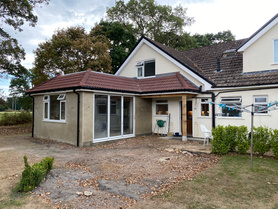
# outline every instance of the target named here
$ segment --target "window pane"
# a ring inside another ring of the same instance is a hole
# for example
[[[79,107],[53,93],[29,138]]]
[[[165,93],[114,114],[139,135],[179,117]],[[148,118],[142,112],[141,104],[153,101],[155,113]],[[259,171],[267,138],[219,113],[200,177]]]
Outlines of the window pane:
[[[58,100],[57,99],[58,96],[57,95],[53,95],[53,97],[51,94],[50,99],[50,119],[55,120],[60,120],[60,101]]]
[[[143,76],[142,73],[142,67],[139,67],[137,68],[138,72],[138,77],[142,77]]]
[[[124,97],[124,125],[123,129],[124,133],[122,134],[126,135],[129,134],[133,134],[133,98],[131,97]]]
[[[119,96],[111,96],[110,99],[110,104],[111,102],[110,109],[110,136],[120,136],[121,134],[121,97]],[[112,111],[113,109],[113,113]]]
[[[61,119],[64,120],[65,120],[65,102],[61,102]]]
[[[94,131],[94,138],[102,138],[107,137],[107,106],[108,96],[98,95],[96,95],[95,98],[95,112]]]
[[[255,98],[255,103],[266,103],[267,101],[265,97],[261,97],[263,98],[257,97],[259,98]]]
[[[255,104],[255,113],[262,114],[267,114],[268,112],[268,108],[267,110],[268,105],[264,104]]]
[[[168,113],[168,104],[156,104],[156,114],[159,115],[167,115]]]
[[[277,63],[278,61],[278,39],[276,40],[274,40],[274,62]]]
[[[145,62],[145,77],[150,76],[154,76],[155,74],[155,61],[151,61],[149,62]]]
[[[44,103],[44,119],[48,119],[48,103]]]
[[[222,116],[227,117],[240,117],[242,116],[241,111],[234,109],[233,110],[234,105],[232,104],[226,104],[230,106],[230,108],[228,107],[222,108],[222,114],[223,112]],[[242,104],[240,103],[235,104],[240,106]]]
[[[209,104],[201,104],[201,116],[209,116]]]

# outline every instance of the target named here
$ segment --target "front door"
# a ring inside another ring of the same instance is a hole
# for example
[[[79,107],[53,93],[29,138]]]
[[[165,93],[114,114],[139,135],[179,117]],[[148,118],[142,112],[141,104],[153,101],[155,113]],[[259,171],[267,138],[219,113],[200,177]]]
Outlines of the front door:
[[[188,136],[192,136],[192,101],[187,101],[187,134]]]
[[[193,117],[192,112],[192,101],[187,101],[187,136],[191,136],[193,135],[192,132],[192,115]],[[181,134],[182,120],[182,101],[180,101],[179,104],[180,111],[179,112],[180,118],[179,116],[180,121],[179,124],[180,122],[179,128],[180,136],[182,133]]]

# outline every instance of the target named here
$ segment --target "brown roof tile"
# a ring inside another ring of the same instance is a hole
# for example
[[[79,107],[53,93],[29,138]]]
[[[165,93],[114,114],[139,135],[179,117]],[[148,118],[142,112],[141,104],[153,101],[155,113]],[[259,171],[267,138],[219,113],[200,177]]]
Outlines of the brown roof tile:
[[[27,91],[27,93],[33,93],[62,90],[78,88],[85,88],[103,90],[116,91],[138,93],[158,92],[177,91],[198,91],[198,87],[193,84],[187,79],[178,72],[168,75],[159,75],[156,77],[142,79],[130,78],[101,73],[93,72],[89,69],[84,72],[75,73],[62,76],[62,75],[53,78]]]
[[[262,71],[255,73],[243,73],[243,58],[241,53],[236,52],[234,56],[224,58],[222,57],[223,53],[227,50],[236,49],[244,44],[248,40],[246,39],[238,40],[221,43],[199,48],[184,51],[180,52],[176,50],[152,40],[145,38],[150,42],[159,48],[185,66],[190,69],[196,74],[200,76],[212,84],[213,87],[229,87],[252,86],[261,85],[278,84],[278,69],[276,70],[265,71],[263,68]],[[217,59],[220,59],[220,64],[221,72],[216,72],[217,66]]]

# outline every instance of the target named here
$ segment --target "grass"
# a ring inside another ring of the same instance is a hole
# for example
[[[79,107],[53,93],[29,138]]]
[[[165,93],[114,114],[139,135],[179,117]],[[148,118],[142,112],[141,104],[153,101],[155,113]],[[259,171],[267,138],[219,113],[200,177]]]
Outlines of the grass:
[[[18,193],[14,191],[12,191],[12,193],[6,196],[6,195],[3,196],[1,201],[0,202],[0,209],[9,208],[15,208],[15,207],[19,208],[24,204],[26,203],[26,197],[30,196],[30,193]]]
[[[253,170],[250,169],[250,158],[246,155],[231,155],[222,156],[218,164],[214,167],[207,170],[196,177],[195,179],[182,182],[166,194],[164,194],[153,197],[153,200],[166,203],[167,207],[179,208],[278,208],[278,161],[273,159],[259,158],[254,158],[253,165]]]

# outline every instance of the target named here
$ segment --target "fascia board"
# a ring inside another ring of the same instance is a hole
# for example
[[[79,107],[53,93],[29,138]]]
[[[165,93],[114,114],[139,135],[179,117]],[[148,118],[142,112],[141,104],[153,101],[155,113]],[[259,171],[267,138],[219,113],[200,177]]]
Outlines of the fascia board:
[[[243,52],[250,46],[255,42],[267,32],[278,23],[278,17],[276,18],[260,31],[253,37],[249,40],[241,47],[238,50],[238,52]]]

